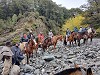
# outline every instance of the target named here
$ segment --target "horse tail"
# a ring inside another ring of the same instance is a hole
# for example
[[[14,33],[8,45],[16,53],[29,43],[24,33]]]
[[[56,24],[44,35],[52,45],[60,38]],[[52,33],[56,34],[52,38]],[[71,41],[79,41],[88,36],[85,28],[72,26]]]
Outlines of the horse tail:
[[[91,68],[88,68],[87,71],[87,75],[93,75]]]

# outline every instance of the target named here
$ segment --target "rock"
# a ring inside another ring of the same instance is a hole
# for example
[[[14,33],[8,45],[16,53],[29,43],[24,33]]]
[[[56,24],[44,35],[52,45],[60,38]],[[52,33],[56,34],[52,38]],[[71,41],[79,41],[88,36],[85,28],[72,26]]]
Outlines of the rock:
[[[62,56],[61,54],[57,54],[53,56],[56,56],[54,57],[58,59],[63,57]]]
[[[37,75],[41,74],[40,73],[40,70],[38,69],[37,69],[33,72]]]
[[[31,72],[33,71],[33,67],[27,64],[26,65],[22,67],[26,73]]]
[[[25,73],[25,75],[31,75],[33,74]]]
[[[54,60],[55,57],[52,55],[49,55],[45,56],[41,59],[43,59],[48,62]]]
[[[49,70],[46,70],[47,75],[48,74],[52,73],[51,72],[50,68]]]

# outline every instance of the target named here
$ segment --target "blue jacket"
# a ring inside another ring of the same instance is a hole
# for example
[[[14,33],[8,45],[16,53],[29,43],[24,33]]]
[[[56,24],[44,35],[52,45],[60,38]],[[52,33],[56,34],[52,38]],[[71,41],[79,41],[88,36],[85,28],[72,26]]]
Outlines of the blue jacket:
[[[78,28],[75,27],[74,30],[74,32],[78,32],[79,31]]]
[[[15,62],[22,62],[20,61],[24,59],[24,58],[23,54],[20,49],[19,47],[14,46],[12,47],[11,48],[11,49],[14,55],[12,57],[12,64],[16,63],[15,64],[17,63]]]
[[[67,36],[70,36],[71,32],[70,30],[67,30],[66,33]]]

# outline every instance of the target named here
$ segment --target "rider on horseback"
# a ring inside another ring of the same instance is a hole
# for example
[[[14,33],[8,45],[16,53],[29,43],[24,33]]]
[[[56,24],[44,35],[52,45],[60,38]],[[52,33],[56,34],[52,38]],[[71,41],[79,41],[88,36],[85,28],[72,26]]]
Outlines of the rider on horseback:
[[[23,46],[21,49],[25,49],[25,47],[27,44],[27,43],[29,40],[26,33],[24,33],[20,40],[20,41]]]
[[[44,40],[44,36],[42,32],[41,31],[39,35],[38,33],[38,37],[40,40],[40,44],[42,44]]]
[[[69,37],[71,33],[72,32],[68,29],[70,28],[67,28],[66,33],[67,37]]]
[[[84,28],[81,26],[79,30],[79,33],[82,34],[85,32],[86,32],[86,28]]]
[[[53,37],[53,33],[51,29],[48,34],[48,37],[52,38]]]
[[[20,40],[21,44],[23,42],[28,42],[28,38],[26,34],[27,33],[24,33]]]
[[[33,31],[30,31],[27,37],[29,38],[27,39],[32,39],[30,38],[35,39],[35,37],[32,32]]]
[[[77,27],[74,27],[74,32],[78,32],[79,31]]]

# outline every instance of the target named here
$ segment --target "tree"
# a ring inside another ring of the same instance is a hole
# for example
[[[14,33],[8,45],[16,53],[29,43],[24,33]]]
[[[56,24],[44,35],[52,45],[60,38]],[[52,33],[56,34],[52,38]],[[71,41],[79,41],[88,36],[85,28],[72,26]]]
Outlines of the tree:
[[[100,27],[100,0],[88,0],[88,5],[86,11],[84,15],[85,19],[84,22],[86,25],[86,23],[90,25],[92,25],[96,28]]]

